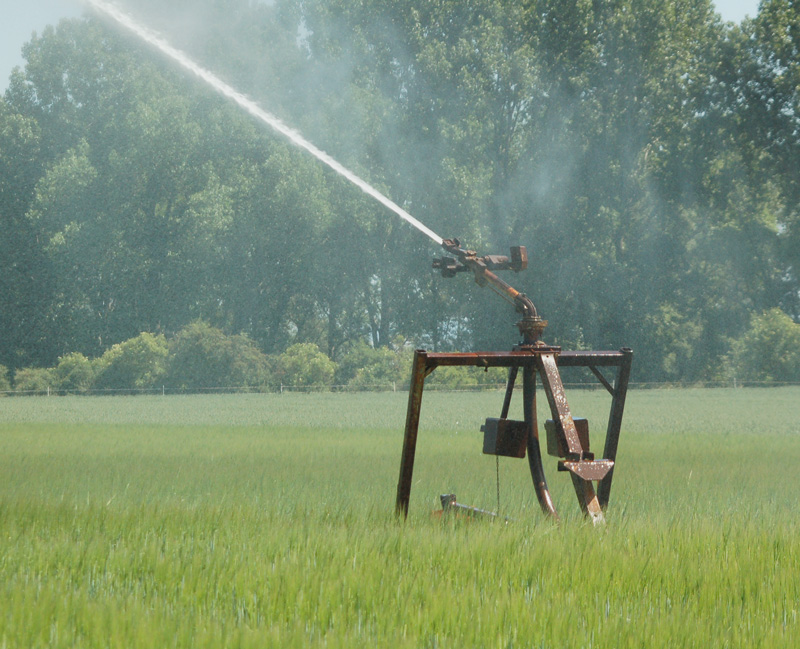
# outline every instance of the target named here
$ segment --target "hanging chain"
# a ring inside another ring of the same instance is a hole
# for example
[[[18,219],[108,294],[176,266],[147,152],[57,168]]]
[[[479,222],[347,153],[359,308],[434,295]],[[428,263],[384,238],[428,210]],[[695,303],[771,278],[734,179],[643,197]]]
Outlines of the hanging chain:
[[[496,484],[497,506],[497,514],[500,515],[500,484],[499,461],[499,457],[500,456],[496,455]]]

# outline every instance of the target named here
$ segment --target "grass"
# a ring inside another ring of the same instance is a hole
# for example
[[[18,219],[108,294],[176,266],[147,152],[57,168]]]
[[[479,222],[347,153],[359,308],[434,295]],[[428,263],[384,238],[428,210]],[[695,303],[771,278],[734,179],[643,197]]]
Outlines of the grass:
[[[403,394],[355,394],[17,398],[0,400],[0,647],[375,647],[794,647],[799,636],[800,542],[796,495],[800,486],[800,388],[773,389],[637,391],[630,394],[606,527],[597,530],[581,520],[568,480],[545,465],[564,523],[555,526],[540,515],[525,461],[501,459],[501,511],[516,520],[510,524],[433,520],[439,493],[456,492],[462,502],[495,509],[495,458],[482,456],[479,426],[485,416],[497,416],[502,394],[425,394],[409,520],[403,525],[392,516],[406,404]],[[602,430],[608,402],[601,392],[571,392],[572,411],[588,418],[594,435]]]

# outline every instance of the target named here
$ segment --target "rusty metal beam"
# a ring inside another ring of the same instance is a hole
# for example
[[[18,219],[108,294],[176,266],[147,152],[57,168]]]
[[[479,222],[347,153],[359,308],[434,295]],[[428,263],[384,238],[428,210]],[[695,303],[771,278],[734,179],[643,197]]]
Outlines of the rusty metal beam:
[[[429,363],[436,366],[515,367],[536,366],[536,355],[529,351],[512,351],[510,352],[470,352],[448,353],[428,353],[427,358]]]
[[[595,365],[590,365],[589,368],[591,371],[611,395],[613,396],[614,392],[614,388],[612,385],[598,369]]]
[[[502,352],[426,352],[427,362],[432,366],[521,367],[528,365],[536,366],[536,357],[543,351],[538,347],[523,348],[514,351]],[[544,350],[553,350],[556,355],[558,367],[617,367],[625,363],[625,350],[615,351],[562,351],[557,347],[551,347]]]
[[[625,362],[626,350],[622,349],[618,351],[561,351],[558,356],[558,365],[562,367],[619,366]]]
[[[415,350],[412,370],[403,447],[396,499],[396,513],[407,517],[408,512],[418,430],[425,377],[436,367],[428,364],[427,353],[423,350]]]
[[[501,418],[507,418],[509,412],[511,399],[513,394],[514,387],[518,373],[519,366],[510,366],[509,371],[501,414]]]
[[[565,441],[567,457],[573,459],[583,459],[589,449],[583,449],[580,438],[570,411],[563,386],[553,353],[538,354],[538,368],[542,377],[543,387],[548,401],[555,426],[561,439]]]
[[[555,426],[560,438],[566,442],[566,452],[568,459],[578,461],[568,463],[573,484],[580,507],[585,516],[589,516],[595,524],[603,522],[604,516],[591,480],[584,477],[578,467],[588,464],[585,460],[592,460],[593,457],[588,448],[584,449],[568,405],[562,382],[557,368],[554,353],[539,354],[539,370]]]

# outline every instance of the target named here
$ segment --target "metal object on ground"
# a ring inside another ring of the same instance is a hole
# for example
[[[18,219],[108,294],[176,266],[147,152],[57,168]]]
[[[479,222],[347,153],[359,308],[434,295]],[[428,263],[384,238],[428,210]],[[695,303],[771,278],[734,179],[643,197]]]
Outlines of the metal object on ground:
[[[452,512],[465,514],[469,516],[478,516],[495,518],[497,513],[462,504],[457,502],[456,494],[444,494],[440,496],[440,499],[443,513],[448,513]]]
[[[453,513],[470,518],[480,517],[493,519],[498,518],[498,513],[458,503],[455,494],[444,494],[440,496],[442,507],[441,513],[446,514]],[[503,520],[507,521],[510,519],[504,518]]]
[[[439,366],[507,367],[509,372],[500,419],[488,418],[482,429],[484,433],[484,453],[521,458],[527,455],[535,492],[542,510],[554,518],[558,517],[546,480],[542,462],[536,412],[536,389],[537,377],[541,380],[552,418],[546,425],[548,433],[548,453],[564,459],[558,463],[558,470],[570,473],[581,511],[595,523],[604,522],[604,511],[609,499],[632,360],[632,351],[626,347],[616,351],[565,351],[541,342],[540,337],[547,323],[540,318],[532,301],[498,277],[493,271],[507,269],[517,271],[527,268],[527,253],[523,247],[512,248],[510,257],[491,256],[479,257],[474,251],[461,249],[458,239],[445,239],[441,245],[454,256],[435,260],[434,265],[447,278],[464,271],[472,271],[479,286],[487,285],[511,303],[522,316],[518,326],[523,339],[511,352],[435,353],[417,349],[413,363],[404,440],[396,502],[396,513],[407,516],[410,496],[421,406],[425,379]],[[572,417],[558,367],[587,367],[612,396],[602,460],[596,460],[590,451],[588,422]],[[507,420],[516,380],[521,369],[522,375],[524,421]],[[600,368],[616,368],[616,378],[610,382]]]

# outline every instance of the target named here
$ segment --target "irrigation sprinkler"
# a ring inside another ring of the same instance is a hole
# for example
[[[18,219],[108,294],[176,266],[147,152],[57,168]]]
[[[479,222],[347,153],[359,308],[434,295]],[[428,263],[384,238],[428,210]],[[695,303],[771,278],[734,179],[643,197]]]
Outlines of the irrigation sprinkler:
[[[512,304],[522,316],[518,324],[522,340],[510,352],[434,353],[416,350],[414,357],[396,505],[397,511],[407,517],[421,404],[425,378],[439,366],[507,367],[509,374],[500,418],[488,418],[482,429],[484,433],[484,453],[522,458],[527,455],[535,490],[542,509],[553,517],[557,515],[543,471],[536,417],[536,381],[539,376],[553,417],[546,425],[549,453],[560,458],[558,469],[571,475],[581,510],[595,522],[603,521],[603,511],[608,502],[632,357],[630,349],[604,352],[564,351],[539,340],[547,324],[540,318],[532,301],[500,278],[495,271],[510,270],[518,272],[527,268],[527,252],[523,246],[513,247],[509,256],[490,255],[479,257],[475,251],[463,249],[458,239],[444,239],[308,140],[201,66],[153,32],[105,0],[85,0],[92,6],[153,47],[298,147],[306,151],[445,249],[449,256],[433,261],[444,277],[453,277],[462,272],[472,272],[477,283],[489,287]],[[595,460],[589,449],[588,423],[572,418],[559,372],[559,366],[587,366],[612,396],[603,459]],[[522,372],[524,419],[520,421],[508,420],[509,405],[520,368]],[[616,381],[609,382],[599,368],[617,367]],[[447,502],[450,509],[483,511],[461,505],[453,498]]]
[[[527,251],[521,246],[511,248],[510,256],[490,255],[479,257],[475,251],[463,249],[458,239],[444,239],[441,245],[450,255],[434,260],[433,265],[445,277],[454,277],[462,272],[472,272],[477,285],[489,287],[513,305],[521,317],[517,324],[522,340],[509,351],[445,353],[433,353],[420,349],[414,353],[396,503],[397,514],[407,517],[409,504],[419,423],[425,379],[438,367],[504,367],[509,369],[500,418],[487,418],[481,429],[484,434],[483,453],[492,455],[519,458],[527,457],[534,488],[540,506],[544,513],[557,519],[558,514],[549,490],[543,466],[537,418],[537,376],[541,383],[552,417],[545,424],[548,454],[557,458],[557,471],[570,474],[581,511],[596,524],[604,522],[604,512],[609,499],[632,360],[632,351],[626,347],[616,351],[562,351],[560,347],[545,344],[540,338],[547,324],[538,314],[532,300],[499,277],[495,271],[511,270],[518,273],[527,267]],[[602,458],[597,460],[590,450],[588,420],[572,417],[559,369],[563,367],[587,367],[612,397]],[[521,369],[523,421],[507,419],[515,385]],[[447,501],[442,496],[443,512],[453,508],[455,497],[448,495]],[[617,369],[615,379],[611,382],[602,371],[607,368]],[[460,510],[484,511],[458,504]]]

